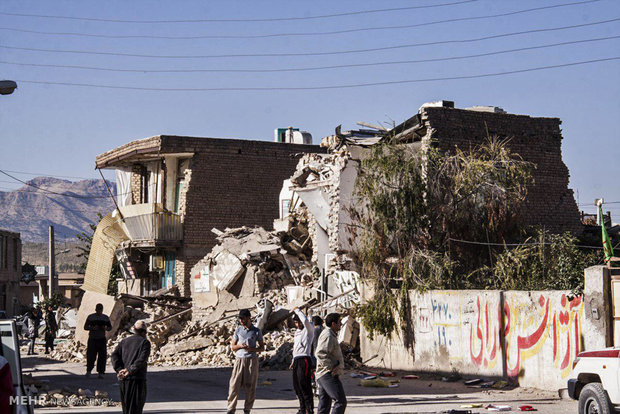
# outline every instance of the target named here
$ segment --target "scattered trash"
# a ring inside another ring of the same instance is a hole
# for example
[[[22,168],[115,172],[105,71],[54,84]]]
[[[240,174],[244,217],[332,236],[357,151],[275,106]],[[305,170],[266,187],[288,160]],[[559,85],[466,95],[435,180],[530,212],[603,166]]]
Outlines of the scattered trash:
[[[439,414],[472,414],[472,411],[470,410],[465,410],[453,409],[451,409],[449,410],[440,411],[442,412]]]
[[[464,381],[464,384],[467,385],[474,385],[479,384],[483,382],[483,380],[479,378],[475,378],[477,379],[473,379]]]
[[[273,382],[266,380],[262,382],[261,385],[265,386],[269,386],[273,384],[271,383]]]
[[[364,387],[375,387],[386,388],[390,387],[393,388],[398,387],[398,380],[386,380],[379,378],[375,378],[373,379],[361,379],[360,381],[360,385]]]
[[[485,407],[488,411],[511,411],[511,407],[508,405],[500,405],[490,404]]]
[[[524,406],[520,406],[519,409],[521,411],[536,411],[538,410],[534,408],[530,405],[522,405]]]
[[[459,407],[463,408],[482,408],[483,406],[483,404],[481,403],[472,403],[468,404],[464,404]]]
[[[415,375],[405,375],[400,378],[404,379],[419,379],[419,376]]]
[[[508,386],[509,385],[508,382],[504,381],[496,381],[491,387],[491,388],[498,389],[502,389]]]

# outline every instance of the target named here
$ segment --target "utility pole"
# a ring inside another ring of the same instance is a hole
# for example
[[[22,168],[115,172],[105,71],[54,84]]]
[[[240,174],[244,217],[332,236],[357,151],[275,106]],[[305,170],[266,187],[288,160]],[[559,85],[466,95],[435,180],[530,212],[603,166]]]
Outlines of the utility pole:
[[[51,299],[55,290],[55,263],[54,240],[54,227],[49,225],[49,275],[48,284],[49,292],[48,297]]]

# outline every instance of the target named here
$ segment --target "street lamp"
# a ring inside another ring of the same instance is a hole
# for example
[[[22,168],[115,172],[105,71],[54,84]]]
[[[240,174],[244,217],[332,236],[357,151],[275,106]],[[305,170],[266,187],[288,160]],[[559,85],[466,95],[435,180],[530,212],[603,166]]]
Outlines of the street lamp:
[[[9,80],[0,80],[0,95],[7,95],[12,94],[17,87],[17,83],[15,81]]]

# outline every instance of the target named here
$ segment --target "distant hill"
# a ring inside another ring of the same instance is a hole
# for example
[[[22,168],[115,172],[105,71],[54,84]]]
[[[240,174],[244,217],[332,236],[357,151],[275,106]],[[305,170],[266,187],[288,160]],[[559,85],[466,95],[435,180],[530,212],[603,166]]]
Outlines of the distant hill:
[[[97,221],[97,213],[106,214],[114,209],[114,204],[108,193],[103,180],[84,180],[75,182],[51,177],[37,177],[27,182],[28,184],[17,190],[9,192],[0,192],[0,228],[21,233],[21,239],[25,242],[45,242],[48,238],[48,226],[53,225],[55,229],[56,241],[73,240],[78,233],[85,231],[90,232],[88,225]],[[108,182],[113,193],[115,194],[115,183]]]

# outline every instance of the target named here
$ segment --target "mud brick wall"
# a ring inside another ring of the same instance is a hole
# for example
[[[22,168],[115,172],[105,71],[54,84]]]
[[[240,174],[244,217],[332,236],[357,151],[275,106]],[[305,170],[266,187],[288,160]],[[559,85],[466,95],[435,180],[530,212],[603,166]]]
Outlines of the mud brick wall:
[[[216,235],[210,231],[214,227],[222,230],[227,227],[260,226],[270,230],[273,226],[273,220],[279,217],[279,196],[283,181],[291,176],[302,153],[325,151],[317,146],[275,143],[271,142],[224,139],[174,137],[162,136],[161,153],[194,153],[190,165],[191,174],[186,174],[186,191],[182,213],[184,223],[183,248],[176,266],[176,279],[184,295],[189,295],[190,269],[216,245]]]
[[[561,148],[562,138],[560,127],[561,121],[557,118],[534,118],[529,116],[475,111],[440,107],[430,107],[423,110],[422,117],[427,127],[427,135],[437,140],[437,144],[442,151],[450,151],[457,147],[464,150],[485,142],[487,136],[496,136],[510,139],[508,145],[511,151],[520,155],[524,160],[534,163],[536,167],[532,174],[534,183],[528,188],[525,210],[527,224],[531,225],[542,226],[554,233],[569,231],[576,234],[581,233],[583,227],[580,222],[579,211],[572,190],[568,188],[569,172],[562,160]]]

